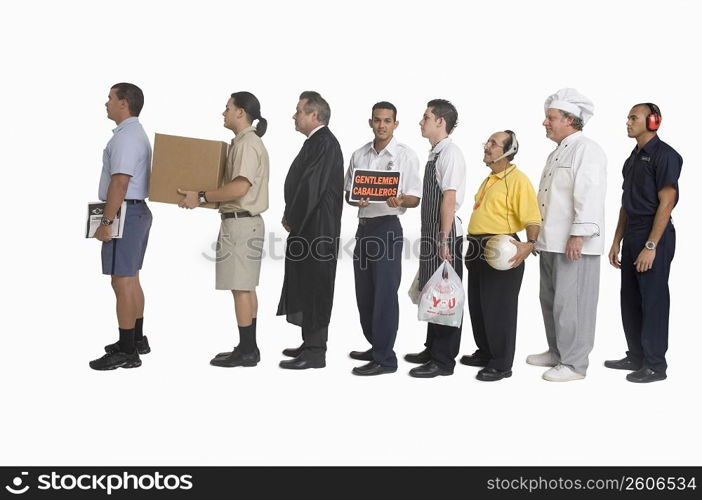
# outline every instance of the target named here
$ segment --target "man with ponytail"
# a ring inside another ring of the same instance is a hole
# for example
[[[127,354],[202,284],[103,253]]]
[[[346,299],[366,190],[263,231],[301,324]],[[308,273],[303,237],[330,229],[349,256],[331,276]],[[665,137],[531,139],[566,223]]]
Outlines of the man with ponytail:
[[[209,362],[214,366],[226,367],[245,366],[254,366],[261,360],[256,341],[256,327],[258,304],[256,289],[259,279],[264,237],[264,222],[260,214],[268,208],[269,159],[267,151],[261,139],[267,129],[267,120],[261,116],[260,104],[257,98],[249,92],[234,92],[228,100],[223,114],[225,127],[233,131],[235,135],[228,152],[223,185],[218,190],[198,191],[177,190],[184,197],[179,206],[191,209],[208,202],[220,202],[221,225],[217,246],[216,271],[216,290],[232,290],[240,339],[233,351],[218,354]]]

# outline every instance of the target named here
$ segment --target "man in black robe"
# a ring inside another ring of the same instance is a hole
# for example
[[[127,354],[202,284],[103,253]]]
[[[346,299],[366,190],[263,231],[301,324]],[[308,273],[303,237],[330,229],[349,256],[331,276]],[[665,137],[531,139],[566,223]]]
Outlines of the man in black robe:
[[[284,350],[283,354],[294,359],[280,361],[281,368],[292,369],[323,368],[325,364],[327,333],[332,307],[343,201],[343,187],[344,173],[342,152],[337,140],[328,127],[330,112],[329,104],[316,91],[306,91],[301,93],[294,117],[296,130],[308,137],[290,168],[284,184],[285,210],[282,224],[289,233],[286,246],[285,275],[277,315],[286,315],[287,321],[301,327],[303,342],[301,346]]]

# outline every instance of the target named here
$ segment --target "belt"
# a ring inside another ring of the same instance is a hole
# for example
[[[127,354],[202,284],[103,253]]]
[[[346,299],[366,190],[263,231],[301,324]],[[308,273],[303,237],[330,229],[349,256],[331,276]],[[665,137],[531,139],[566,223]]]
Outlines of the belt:
[[[467,236],[468,239],[472,239],[479,240],[488,239],[496,235],[494,234],[470,234],[470,232]]]
[[[236,219],[241,218],[250,217],[254,216],[249,212],[247,211],[243,211],[239,212],[221,213],[221,220],[232,218]]]
[[[145,200],[141,199],[124,199],[123,201],[128,203],[129,204],[133,204],[144,203]]]
[[[652,222],[655,218],[655,214],[653,215],[628,215],[627,218],[627,222],[638,223],[647,223]]]
[[[470,234],[470,232],[467,236],[468,239],[482,240],[492,238],[492,237],[498,235],[496,234]],[[515,237],[513,238],[518,239],[516,233],[499,233]]]
[[[362,217],[358,219],[359,223],[359,225],[363,225],[374,222],[378,222],[390,219],[391,218],[398,218],[397,215],[384,215],[386,216],[370,217]]]

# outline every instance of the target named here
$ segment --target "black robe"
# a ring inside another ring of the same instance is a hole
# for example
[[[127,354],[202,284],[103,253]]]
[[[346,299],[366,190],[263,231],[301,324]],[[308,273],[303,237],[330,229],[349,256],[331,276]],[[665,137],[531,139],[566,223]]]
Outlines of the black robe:
[[[312,332],[328,326],[332,308],[343,203],[344,166],[342,152],[337,140],[326,125],[308,138],[290,167],[284,185],[285,208],[284,217],[291,229],[286,244],[285,276],[277,315],[287,315],[287,321]]]

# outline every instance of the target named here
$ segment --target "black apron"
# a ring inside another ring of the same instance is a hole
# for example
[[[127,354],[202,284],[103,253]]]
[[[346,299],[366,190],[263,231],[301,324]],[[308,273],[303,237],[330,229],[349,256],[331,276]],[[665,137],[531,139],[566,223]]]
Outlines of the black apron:
[[[443,262],[439,256],[440,211],[443,193],[436,178],[436,162],[440,153],[435,153],[432,159],[427,162],[424,175],[421,208],[421,241],[420,250],[419,283],[420,290],[424,288],[425,284]],[[459,275],[462,275],[460,250],[457,252],[455,219],[448,237],[449,246],[452,256],[450,263]]]

